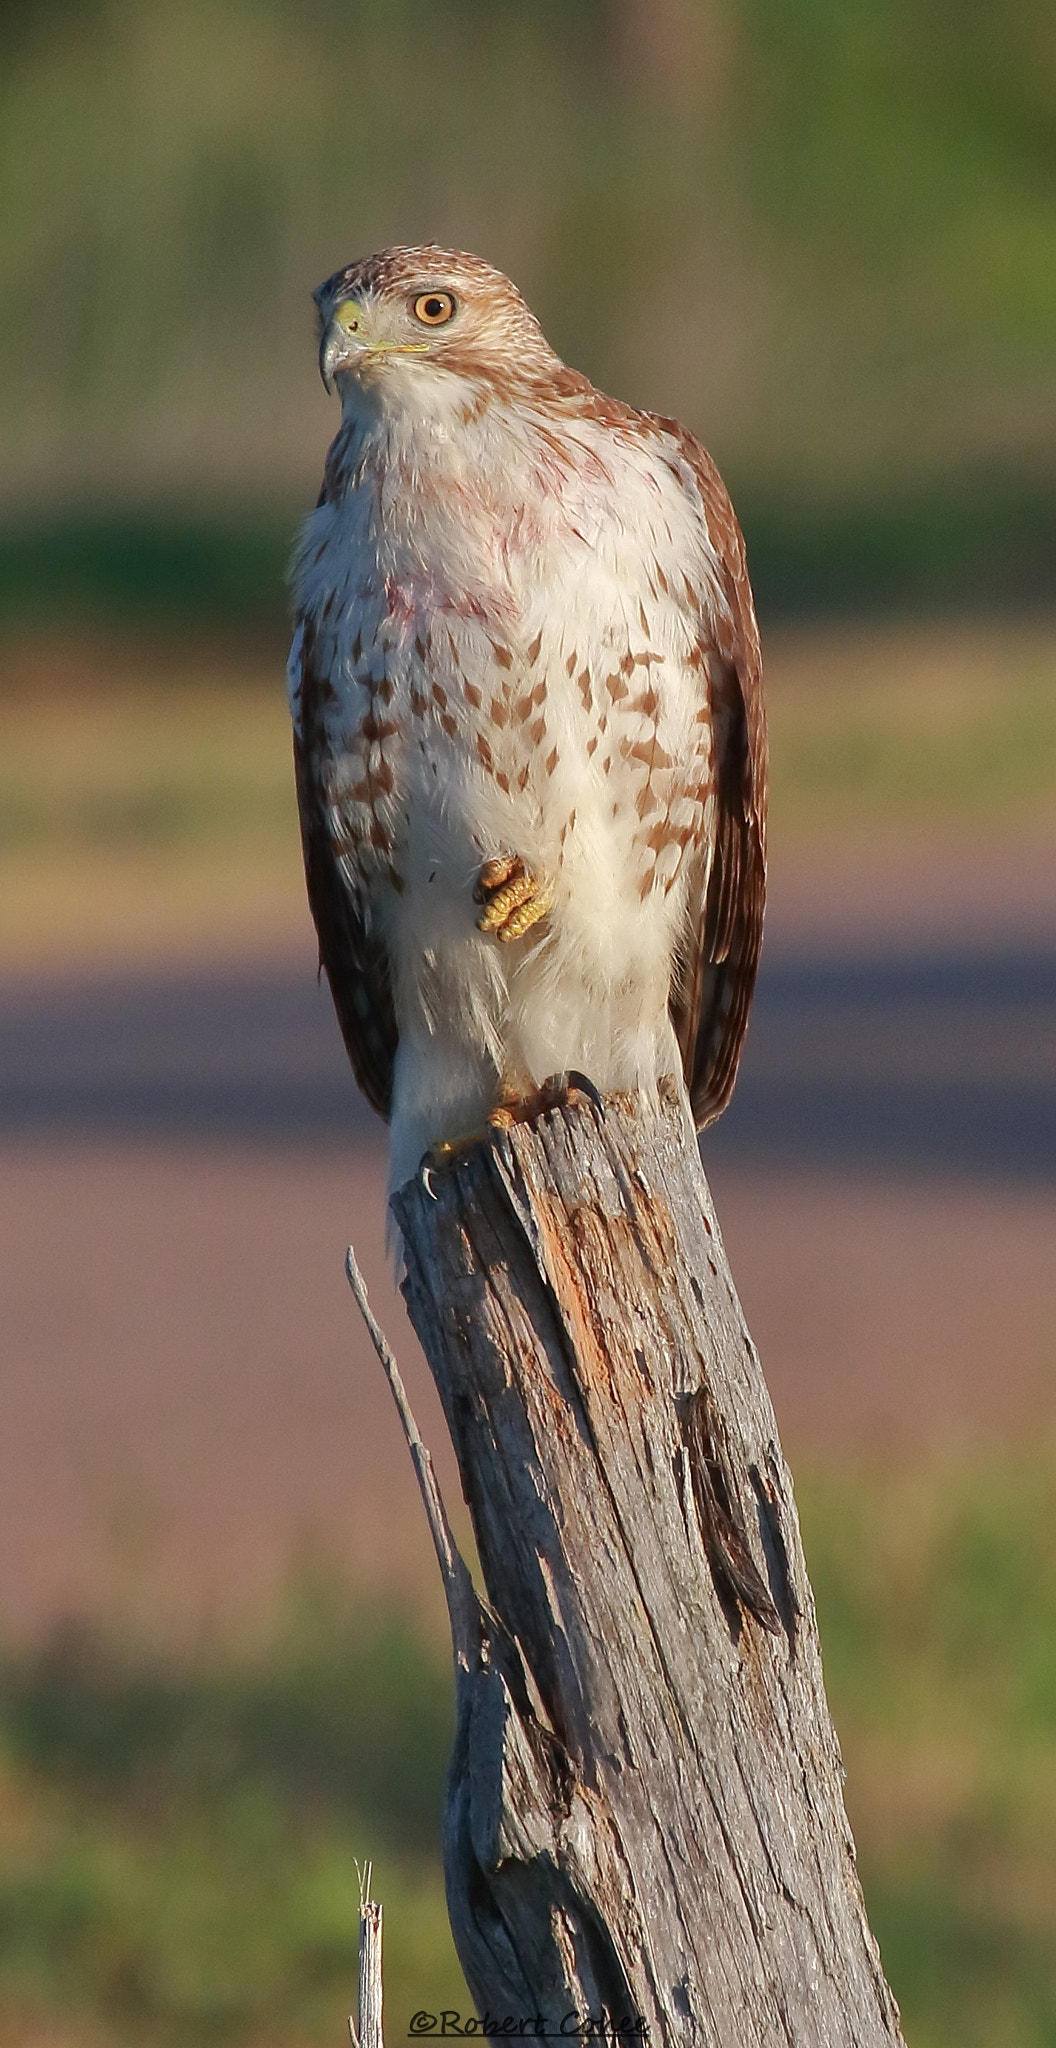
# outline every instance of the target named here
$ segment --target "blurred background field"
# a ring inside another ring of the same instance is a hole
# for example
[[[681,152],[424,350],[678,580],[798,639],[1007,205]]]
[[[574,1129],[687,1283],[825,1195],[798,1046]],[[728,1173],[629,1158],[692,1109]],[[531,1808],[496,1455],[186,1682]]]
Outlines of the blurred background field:
[[[467,2007],[446,1924],[435,1848],[449,1730],[449,1665],[435,1642],[400,1618],[349,1605],[347,1588],[305,1580],[274,1635],[241,1656],[216,1646],[176,1661],[153,1644],[68,1628],[38,1653],[0,1666],[0,1918],[4,2042],[301,2042],[335,2040],[350,1994],[350,1934],[357,1898],[356,1860],[369,1844],[385,1909],[390,2032],[400,2039],[412,2010]],[[825,1647],[829,1690],[848,1771],[848,1803],[875,1930],[903,2007],[908,2039],[922,2048],[1050,2041],[1054,2023],[1056,1591],[1049,1527],[1056,1461],[1052,1448],[1023,1459],[880,1481],[811,1473],[799,1491]]]
[[[7,881],[0,907],[0,944],[10,962],[43,964],[99,952],[133,956],[175,945],[221,947],[237,953],[292,938],[305,924],[288,721],[278,661],[239,658],[220,645],[173,649],[23,637],[7,646],[5,687],[0,692],[0,843]],[[767,645],[773,784],[770,840],[777,868],[811,850],[861,854],[900,833],[926,845],[973,846],[1056,845],[1056,628],[1043,622],[974,621],[774,628]]]
[[[773,739],[772,902],[765,967],[737,1099],[706,1151],[732,1258],[795,1467],[867,1899],[913,2048],[1049,2048],[1056,2035],[1056,705],[1056,15],[1039,0],[798,0],[209,0],[3,0],[0,43],[0,1556],[0,2048],[229,2043],[278,2048],[340,2038],[352,1993],[357,1858],[373,1857],[386,1906],[390,2037],[419,2005],[460,2004],[437,1859],[450,1693],[438,1590],[402,1448],[342,1290],[341,1251],[351,1232],[398,1347],[406,1341],[384,1251],[379,1130],[356,1104],[315,967],[302,891],[283,684],[288,536],[314,495],[333,418],[315,374],[310,290],[341,261],[390,241],[432,239],[476,249],[515,276],[557,347],[609,390],[686,420],[718,457],[745,527],[766,645]],[[401,1358],[450,1497],[457,1486],[423,1368]]]

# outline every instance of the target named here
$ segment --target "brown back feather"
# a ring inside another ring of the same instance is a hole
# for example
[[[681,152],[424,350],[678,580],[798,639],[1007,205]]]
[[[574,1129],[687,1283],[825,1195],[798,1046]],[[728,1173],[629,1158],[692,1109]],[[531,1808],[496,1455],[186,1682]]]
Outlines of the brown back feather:
[[[356,1080],[373,1108],[387,1120],[391,1113],[393,1067],[398,1037],[386,952],[369,933],[355,887],[338,860],[326,823],[326,798],[322,777],[327,748],[323,712],[328,683],[317,667],[311,623],[303,621],[301,711],[294,732],[294,754],[299,815],[308,898],[318,936],[321,968],[326,972],[342,1034]]]
[[[673,978],[669,1006],[697,1128],[717,1119],[732,1094],[756,979],[762,939],[766,873],[767,743],[759,640],[742,536],[728,494],[708,453],[676,422],[660,423],[677,441],[680,456],[692,471],[701,492],[712,542],[720,561],[730,617],[722,626],[706,670],[713,717],[717,811],[714,849],[707,886],[697,918]]]

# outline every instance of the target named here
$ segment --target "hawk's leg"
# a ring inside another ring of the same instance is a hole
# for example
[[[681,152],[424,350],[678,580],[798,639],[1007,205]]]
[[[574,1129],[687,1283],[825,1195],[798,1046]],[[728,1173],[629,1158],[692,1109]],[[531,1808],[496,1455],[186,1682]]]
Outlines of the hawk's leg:
[[[483,864],[474,889],[474,901],[482,907],[476,928],[485,933],[493,932],[500,941],[509,942],[522,936],[546,915],[553,906],[554,894],[553,887],[535,874],[519,855],[503,855],[491,859]]]

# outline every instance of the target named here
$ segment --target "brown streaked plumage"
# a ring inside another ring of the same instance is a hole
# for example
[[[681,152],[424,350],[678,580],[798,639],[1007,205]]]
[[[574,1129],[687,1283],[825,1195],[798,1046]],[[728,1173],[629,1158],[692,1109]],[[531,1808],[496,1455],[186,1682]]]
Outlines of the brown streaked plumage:
[[[495,1107],[569,1066],[589,1072],[600,1087],[653,1086],[679,1063],[697,1125],[717,1117],[732,1091],[759,959],[765,887],[766,743],[759,644],[740,530],[714,463],[683,427],[605,397],[558,360],[514,286],[478,258],[431,247],[388,250],[335,274],[319,291],[322,370],[342,390],[343,417],[295,566],[298,621],[289,667],[305,867],[321,952],[355,1073],[370,1102],[393,1122],[393,1179],[398,1184],[429,1145],[473,1133]]]

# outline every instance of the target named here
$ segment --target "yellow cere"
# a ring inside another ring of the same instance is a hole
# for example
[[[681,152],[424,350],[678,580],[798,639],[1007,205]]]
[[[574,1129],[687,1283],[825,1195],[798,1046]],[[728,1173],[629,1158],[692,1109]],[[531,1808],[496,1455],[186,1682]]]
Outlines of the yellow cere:
[[[362,309],[359,303],[353,299],[349,298],[339,303],[335,309],[333,317],[342,327],[353,333],[358,330],[362,314]]]

